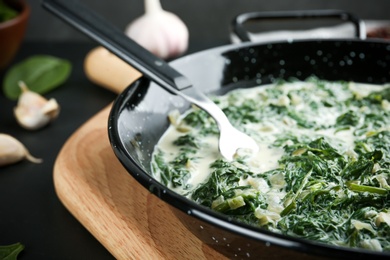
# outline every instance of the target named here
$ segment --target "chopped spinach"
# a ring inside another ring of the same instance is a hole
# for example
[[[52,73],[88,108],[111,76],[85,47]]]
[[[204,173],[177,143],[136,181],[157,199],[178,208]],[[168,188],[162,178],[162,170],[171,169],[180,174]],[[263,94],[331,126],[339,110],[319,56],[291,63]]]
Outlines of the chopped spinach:
[[[318,241],[335,245],[363,248],[380,251],[390,251],[390,123],[389,86],[356,86],[349,82],[330,82],[312,77],[303,82],[279,80],[274,85],[245,90],[238,90],[214,99],[235,126],[252,135],[259,143],[263,153],[256,156],[238,153],[232,162],[221,159],[216,148],[207,143],[210,137],[217,139],[218,130],[213,120],[203,110],[193,109],[182,119],[194,129],[184,135],[180,134],[173,143],[176,148],[174,155],[167,156],[167,151],[156,150],[153,156],[152,166],[154,174],[166,185],[202,205],[246,223],[284,234]],[[201,163],[208,156],[214,156],[205,174],[205,168],[191,167]],[[372,87],[374,91],[366,92],[366,87]],[[200,181],[194,182],[195,177],[202,177]],[[267,155],[273,163],[268,162]]]

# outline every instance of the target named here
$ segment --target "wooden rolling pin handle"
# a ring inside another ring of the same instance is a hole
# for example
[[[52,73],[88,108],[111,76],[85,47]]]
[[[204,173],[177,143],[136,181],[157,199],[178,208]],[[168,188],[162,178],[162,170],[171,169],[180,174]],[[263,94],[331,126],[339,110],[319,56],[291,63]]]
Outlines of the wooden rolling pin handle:
[[[86,75],[88,79],[97,84],[109,90],[119,94],[120,93],[133,82],[143,75],[138,71],[103,47],[96,47],[89,52],[86,57],[84,61],[84,70]]]

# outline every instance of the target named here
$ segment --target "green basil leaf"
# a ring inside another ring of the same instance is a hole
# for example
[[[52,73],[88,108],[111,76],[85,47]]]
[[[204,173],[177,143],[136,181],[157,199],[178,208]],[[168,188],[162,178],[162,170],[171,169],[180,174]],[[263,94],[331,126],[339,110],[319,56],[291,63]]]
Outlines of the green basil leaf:
[[[17,11],[13,9],[9,6],[2,0],[0,0],[0,22],[4,22],[10,20],[14,18],[18,15],[18,13]]]
[[[24,249],[24,245],[23,245],[20,243],[17,243],[9,245],[1,246],[0,247],[0,259],[9,260],[16,260],[19,253]]]
[[[5,96],[15,101],[19,96],[21,92],[18,82],[23,80],[30,90],[38,93],[43,94],[57,87],[67,80],[71,71],[71,63],[67,60],[47,55],[36,55],[28,58],[10,68],[6,74],[3,83],[3,89]]]

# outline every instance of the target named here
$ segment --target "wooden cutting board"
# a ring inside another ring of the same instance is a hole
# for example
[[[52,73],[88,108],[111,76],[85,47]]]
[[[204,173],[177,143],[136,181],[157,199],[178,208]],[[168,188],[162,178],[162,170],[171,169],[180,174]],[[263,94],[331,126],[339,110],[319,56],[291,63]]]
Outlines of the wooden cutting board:
[[[107,125],[110,105],[97,114],[78,129],[67,141],[59,153],[54,166],[54,184],[57,195],[65,206],[98,241],[117,259],[220,259],[224,257],[202,242],[185,228],[178,218],[171,211],[170,206],[150,193],[136,181],[130,175],[122,166],[114,154],[108,139]],[[97,47],[87,54],[84,65],[85,72],[88,78],[96,84],[118,93],[141,75],[140,73],[101,47]]]
[[[65,144],[59,154],[54,167],[54,185],[59,198],[65,206],[81,223],[97,239],[118,259],[222,259],[222,255],[203,243],[185,228],[180,221],[171,211],[167,204],[148,192],[145,188],[135,181],[122,166],[114,154],[108,140],[107,125],[108,116],[111,105],[100,112],[78,129]]]

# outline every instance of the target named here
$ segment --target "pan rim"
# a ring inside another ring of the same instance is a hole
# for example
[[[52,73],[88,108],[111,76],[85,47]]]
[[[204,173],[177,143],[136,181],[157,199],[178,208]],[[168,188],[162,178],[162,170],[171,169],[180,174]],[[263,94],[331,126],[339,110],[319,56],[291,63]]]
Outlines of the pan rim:
[[[117,121],[124,104],[128,98],[136,93],[137,84],[146,78],[142,77],[124,90],[115,100],[110,112],[108,123],[108,133],[111,146],[119,160],[126,169],[141,185],[159,198],[175,208],[204,222],[225,230],[248,238],[258,242],[266,242],[272,241],[270,245],[274,245],[315,255],[324,256],[324,252],[330,257],[344,257],[357,259],[368,257],[381,257],[386,258],[390,257],[390,253],[384,252],[379,252],[357,248],[335,246],[319,242],[286,235],[279,234],[230,219],[225,215],[215,212],[210,209],[200,205],[176,193],[157,181],[144,171],[132,157],[127,155],[126,149],[123,145],[120,136]],[[361,42],[387,45],[387,49],[390,54],[390,42],[379,39],[370,40],[348,39],[322,39],[318,40],[277,41],[264,43],[244,43],[222,46],[209,49],[191,54],[170,62],[170,64],[180,70],[181,63],[197,57],[211,53],[216,53],[220,55],[224,52],[261,45],[290,44],[301,42],[309,43],[336,42],[350,43]]]

